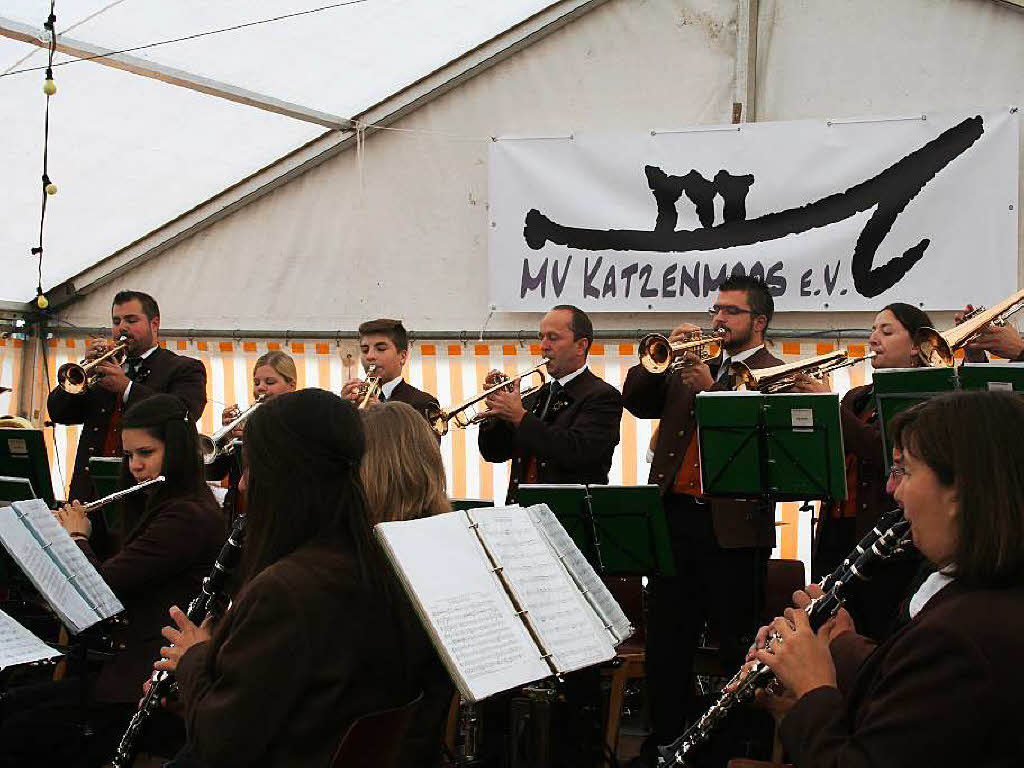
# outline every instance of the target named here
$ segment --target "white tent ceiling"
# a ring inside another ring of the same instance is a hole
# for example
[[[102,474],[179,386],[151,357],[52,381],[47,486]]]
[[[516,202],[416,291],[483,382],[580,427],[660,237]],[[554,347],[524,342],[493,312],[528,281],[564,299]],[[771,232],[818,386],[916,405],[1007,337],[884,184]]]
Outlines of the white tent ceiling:
[[[86,61],[56,68],[57,95],[50,102],[49,175],[61,191],[48,202],[43,269],[43,289],[52,287],[322,133],[325,128]],[[215,35],[131,52],[132,56],[323,112],[349,118],[551,4],[549,0],[362,0],[357,3]],[[28,255],[38,236],[43,112],[42,71],[0,76],[0,300],[27,301],[35,294],[36,260]],[[135,0],[57,0],[57,30],[72,39],[119,50],[318,7],[316,0],[223,0],[219,2]],[[0,38],[0,73],[45,65],[45,51],[26,42]],[[40,0],[2,0],[0,17],[41,28],[50,4]]]

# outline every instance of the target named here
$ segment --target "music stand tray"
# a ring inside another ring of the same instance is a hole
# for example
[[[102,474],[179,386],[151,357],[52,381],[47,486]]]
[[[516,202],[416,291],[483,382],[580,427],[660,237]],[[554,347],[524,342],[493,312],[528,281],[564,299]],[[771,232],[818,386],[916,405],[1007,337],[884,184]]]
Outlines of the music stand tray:
[[[25,478],[29,481],[37,497],[44,499],[51,508],[55,506],[55,498],[50,473],[48,457],[42,429],[0,428],[0,475]]]
[[[701,392],[696,398],[702,491],[707,496],[731,498],[758,498],[782,501],[817,499],[839,500],[846,497],[846,468],[837,394],[830,393],[789,393],[773,394],[718,392]]]
[[[453,511],[463,511],[482,508],[494,507],[494,500],[463,498],[453,498],[449,500]]]

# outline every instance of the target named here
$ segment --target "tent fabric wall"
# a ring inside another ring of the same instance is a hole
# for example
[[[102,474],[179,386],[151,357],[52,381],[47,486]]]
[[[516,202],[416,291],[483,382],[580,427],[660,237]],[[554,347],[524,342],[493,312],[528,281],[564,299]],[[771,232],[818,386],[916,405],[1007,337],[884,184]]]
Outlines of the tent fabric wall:
[[[288,352],[295,359],[300,387],[317,387],[338,392],[346,380],[359,374],[358,351],[353,342],[322,342],[281,338],[277,340],[202,339],[166,339],[161,342],[171,350],[201,359],[208,371],[208,405],[196,427],[207,435],[220,426],[219,414],[226,405],[251,402],[250,376],[256,359],[267,351],[277,349]],[[410,383],[436,394],[443,407],[462,402],[482,389],[486,373],[494,367],[511,375],[534,366],[541,356],[536,344],[453,342],[423,340],[412,344],[405,374]],[[484,462],[477,449],[475,429],[453,430],[441,442],[449,495],[458,498],[504,499],[508,478],[508,465]],[[645,455],[655,422],[637,419],[627,412],[623,414],[620,443],[614,456],[609,482],[616,484],[646,483],[648,470]],[[810,512],[798,512],[799,503],[778,504],[777,516],[780,522],[777,556],[796,557],[810,563]],[[595,373],[620,388],[629,368],[637,362],[635,340],[596,342],[589,363]],[[66,490],[81,428],[61,425],[46,431],[54,488]],[[61,363],[78,360],[85,354],[88,338],[49,339],[47,361],[52,382]],[[826,339],[818,340],[775,340],[773,352],[788,361],[837,349],[836,343]],[[871,367],[861,364],[836,372],[834,386],[839,393],[870,380]],[[864,343],[841,345],[852,355],[864,355]]]
[[[22,355],[25,341],[20,338],[4,336],[0,338],[0,386],[5,387],[13,391],[0,393],[0,416],[16,414],[17,409],[17,392],[20,384]]]
[[[169,325],[206,328],[353,329],[367,316],[399,316],[413,329],[478,329],[487,315],[487,146],[490,136],[566,136],[575,131],[631,131],[730,121],[736,58],[735,0],[612,0],[410,114],[394,127],[423,133],[384,132],[368,135],[363,153],[344,152],[128,272],[66,310],[68,318],[85,326],[103,321],[113,290],[129,286],[151,291],[161,299]],[[760,0],[756,119],[764,120],[921,114],[933,109],[969,109],[1023,103],[1024,12],[983,0],[839,0],[825,4],[800,0]],[[777,317],[776,327],[868,327],[869,315],[813,313]],[[601,328],[672,327],[679,316],[602,314],[597,323]],[[487,327],[505,330],[536,326],[533,315],[496,314]],[[945,312],[935,322],[950,322]]]

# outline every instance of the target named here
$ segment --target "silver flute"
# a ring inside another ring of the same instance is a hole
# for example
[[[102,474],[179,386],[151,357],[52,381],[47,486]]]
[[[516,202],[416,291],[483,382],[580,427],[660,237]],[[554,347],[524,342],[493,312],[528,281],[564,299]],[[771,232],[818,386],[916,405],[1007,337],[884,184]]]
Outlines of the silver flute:
[[[117,491],[109,495],[82,505],[84,512],[89,513],[102,507],[115,502],[138,491],[154,485],[165,482],[165,477],[161,475],[154,478],[139,483],[131,487]]]

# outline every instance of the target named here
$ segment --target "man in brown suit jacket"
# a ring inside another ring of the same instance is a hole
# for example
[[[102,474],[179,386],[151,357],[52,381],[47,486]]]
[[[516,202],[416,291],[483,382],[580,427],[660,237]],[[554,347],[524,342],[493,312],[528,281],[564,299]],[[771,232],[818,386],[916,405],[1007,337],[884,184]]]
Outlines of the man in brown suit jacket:
[[[732,362],[743,362],[753,370],[783,363],[764,349],[764,337],[773,312],[773,300],[763,281],[753,277],[733,276],[721,285],[712,313],[714,331],[722,334],[722,353],[705,365],[695,359],[678,373],[652,374],[639,364],[629,370],[623,388],[624,406],[637,418],[660,419],[649,482],[660,486],[678,575],[671,577],[653,577],[649,583],[650,595],[647,636],[647,671],[653,730],[642,755],[653,763],[655,745],[671,741],[682,730],[684,719],[693,702],[693,663],[701,631],[707,618],[718,631],[724,662],[738,667],[757,627],[761,610],[767,561],[775,542],[773,505],[762,501],[714,500],[702,498],[696,434],[695,398],[698,391],[730,389],[728,370]],[[674,330],[669,339],[675,341],[697,329],[685,323]]]
[[[365,322],[359,325],[361,361],[364,371],[375,365],[373,375],[381,377],[382,383],[380,400],[406,402],[426,417],[429,411],[437,409],[439,405],[435,397],[414,387],[403,379],[402,370],[408,358],[409,343],[408,333],[400,320],[378,319]],[[345,383],[341,392],[343,398],[357,403],[361,398],[360,391],[362,381],[356,378]]]
[[[122,291],[114,296],[112,308],[112,334],[115,339],[127,335],[129,347],[123,368],[109,359],[97,365],[95,371],[100,375],[95,385],[78,394],[68,394],[58,385],[48,395],[47,406],[50,420],[62,424],[83,424],[68,496],[69,500],[90,501],[97,494],[89,475],[88,462],[92,456],[119,456],[121,452],[120,415],[130,406],[156,393],[166,393],[178,396],[186,405],[190,420],[199,420],[206,405],[206,369],[201,361],[173,353],[158,346],[160,315],[157,302],[147,294],[135,291]],[[97,340],[88,356],[91,360],[101,354],[107,342]]]
[[[589,371],[586,361],[593,338],[592,322],[583,311],[568,305],[559,305],[546,314],[539,325],[542,355],[548,360],[547,369],[551,379],[536,392],[522,399],[517,388],[512,391],[500,390],[487,397],[486,404],[493,416],[482,424],[478,437],[478,446],[484,459],[491,462],[513,460],[506,503],[515,503],[520,483],[560,483],[607,484],[614,449],[618,443],[623,400],[618,390]],[[492,379],[499,371],[492,371],[487,378]]]

